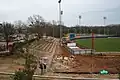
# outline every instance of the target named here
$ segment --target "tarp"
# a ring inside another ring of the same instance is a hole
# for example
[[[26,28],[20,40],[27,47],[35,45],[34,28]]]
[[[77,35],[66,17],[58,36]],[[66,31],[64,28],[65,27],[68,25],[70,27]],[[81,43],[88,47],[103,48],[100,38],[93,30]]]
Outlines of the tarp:
[[[77,48],[79,49],[80,48],[76,46],[74,47],[68,47],[72,49]]]
[[[67,46],[70,47],[75,47],[76,45],[76,43],[67,43]]]

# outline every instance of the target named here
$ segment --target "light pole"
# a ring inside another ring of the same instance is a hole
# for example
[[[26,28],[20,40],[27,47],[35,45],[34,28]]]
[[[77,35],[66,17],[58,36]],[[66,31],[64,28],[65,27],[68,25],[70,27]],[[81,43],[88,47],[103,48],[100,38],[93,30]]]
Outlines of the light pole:
[[[53,25],[52,29],[53,27],[53,39],[54,37],[54,32],[55,22],[56,21],[52,20]]]
[[[59,5],[59,20],[60,32],[60,41],[62,38],[62,34],[61,21],[61,16],[63,13],[63,11],[61,11],[61,0],[58,1]]]
[[[104,21],[104,34],[105,36],[105,32],[106,20],[108,18],[104,17],[103,17]]]
[[[81,34],[81,18],[82,18],[80,14],[79,17],[79,22],[80,32]]]
[[[69,28],[68,30],[68,35],[69,33]]]
[[[99,26],[98,33],[100,35],[101,28]]]
[[[54,37],[54,24],[53,26],[53,39]]]
[[[77,34],[77,32],[76,28],[73,28],[75,33]]]

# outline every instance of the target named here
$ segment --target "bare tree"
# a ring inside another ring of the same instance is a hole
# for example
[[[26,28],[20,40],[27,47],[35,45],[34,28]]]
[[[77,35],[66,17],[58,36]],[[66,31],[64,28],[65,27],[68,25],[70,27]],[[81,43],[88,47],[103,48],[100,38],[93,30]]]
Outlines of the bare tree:
[[[13,34],[14,34],[15,29],[14,31],[14,25],[10,24],[12,23],[3,22],[2,25],[2,31],[4,35],[4,37],[6,41],[6,48],[8,49],[9,36]]]
[[[57,22],[54,20],[52,20],[52,26],[53,30],[52,28],[53,37],[54,37],[55,31],[55,25],[57,25]]]
[[[28,22],[31,27],[33,27],[33,32],[38,34],[39,39],[41,36],[42,34],[43,36],[44,30],[44,29],[46,25],[45,21],[42,16],[38,15],[35,15],[28,17]]]
[[[44,21],[43,17],[39,15],[35,15],[28,17],[28,23],[32,26],[38,25],[36,24],[42,25],[42,24]]]
[[[20,20],[16,21],[14,21],[14,25],[16,29],[17,33],[20,33],[18,34],[23,33],[24,33],[23,29],[26,29],[27,25],[23,22]]]

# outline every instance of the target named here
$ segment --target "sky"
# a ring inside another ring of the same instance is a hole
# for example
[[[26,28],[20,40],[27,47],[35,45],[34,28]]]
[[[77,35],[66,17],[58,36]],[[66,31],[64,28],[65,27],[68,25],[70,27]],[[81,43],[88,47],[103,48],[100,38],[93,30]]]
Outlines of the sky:
[[[80,24],[79,23],[79,15],[81,15],[81,25],[103,25],[104,23],[103,16],[107,17],[106,21],[106,25],[111,24],[119,24],[120,22],[120,0],[62,0],[61,5],[63,11],[62,20],[64,24],[64,25],[68,26],[72,26]],[[58,21],[59,19],[58,0],[0,0],[0,19],[1,23],[3,21],[13,22],[17,20],[27,21],[28,17],[33,15],[34,14],[38,14],[43,17],[46,21],[51,21],[53,20]]]

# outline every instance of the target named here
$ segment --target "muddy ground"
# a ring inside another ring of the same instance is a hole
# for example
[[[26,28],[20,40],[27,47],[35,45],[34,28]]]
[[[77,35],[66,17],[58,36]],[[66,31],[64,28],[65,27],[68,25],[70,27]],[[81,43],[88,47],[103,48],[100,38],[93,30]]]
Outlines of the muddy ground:
[[[114,53],[109,55],[109,54],[103,56],[97,55],[92,56],[84,55],[73,55],[71,54],[63,47],[58,46],[57,49],[55,56],[54,54],[53,65],[53,71],[56,72],[69,72],[66,74],[73,73],[77,75],[77,73],[84,72],[98,72],[99,74],[100,70],[103,70],[104,69],[109,71],[109,73],[115,73],[119,72],[118,69],[120,69],[120,56],[118,55],[114,55]],[[91,76],[90,74],[81,74],[85,77],[95,77],[95,76],[99,77],[102,75],[98,74],[95,74]],[[117,74],[107,74],[109,75],[104,75],[102,76],[106,76],[110,78],[117,78]],[[110,76],[113,75],[115,76]]]
[[[50,72],[49,72],[45,75],[54,76],[74,76],[72,77],[76,76],[88,78],[94,77],[95,78],[116,78],[119,76],[116,74],[101,75],[99,74],[72,74],[74,73],[70,74],[56,73],[54,72],[98,72],[103,69],[105,69],[109,71],[110,72],[118,72],[118,69],[120,69],[120,59],[119,54],[115,55],[114,54],[114,53],[109,55],[108,53],[106,56],[100,56],[96,55],[98,56],[93,55],[95,56],[81,55],[73,55],[68,52],[64,47],[60,47],[58,43],[58,40],[56,45],[53,45],[58,47],[56,48],[53,47],[53,49],[57,49],[56,50],[54,54],[54,57],[52,61],[52,64]],[[15,56],[11,56],[7,57],[0,57],[0,71],[3,72],[15,72],[13,71],[20,69],[18,68],[23,67],[20,65],[24,64],[24,59],[23,59],[19,57],[19,58]],[[36,43],[32,45],[32,49],[36,50],[40,50],[36,53],[40,52],[41,56],[42,55],[40,51],[41,51],[40,46],[39,46],[41,43],[38,44],[37,41]],[[40,72],[37,68],[36,74],[38,74]],[[43,45],[43,48],[42,49],[47,46],[48,45]],[[48,54],[43,54],[47,56]],[[53,55],[51,54],[49,54],[49,56]],[[49,57],[51,58],[53,57]]]

